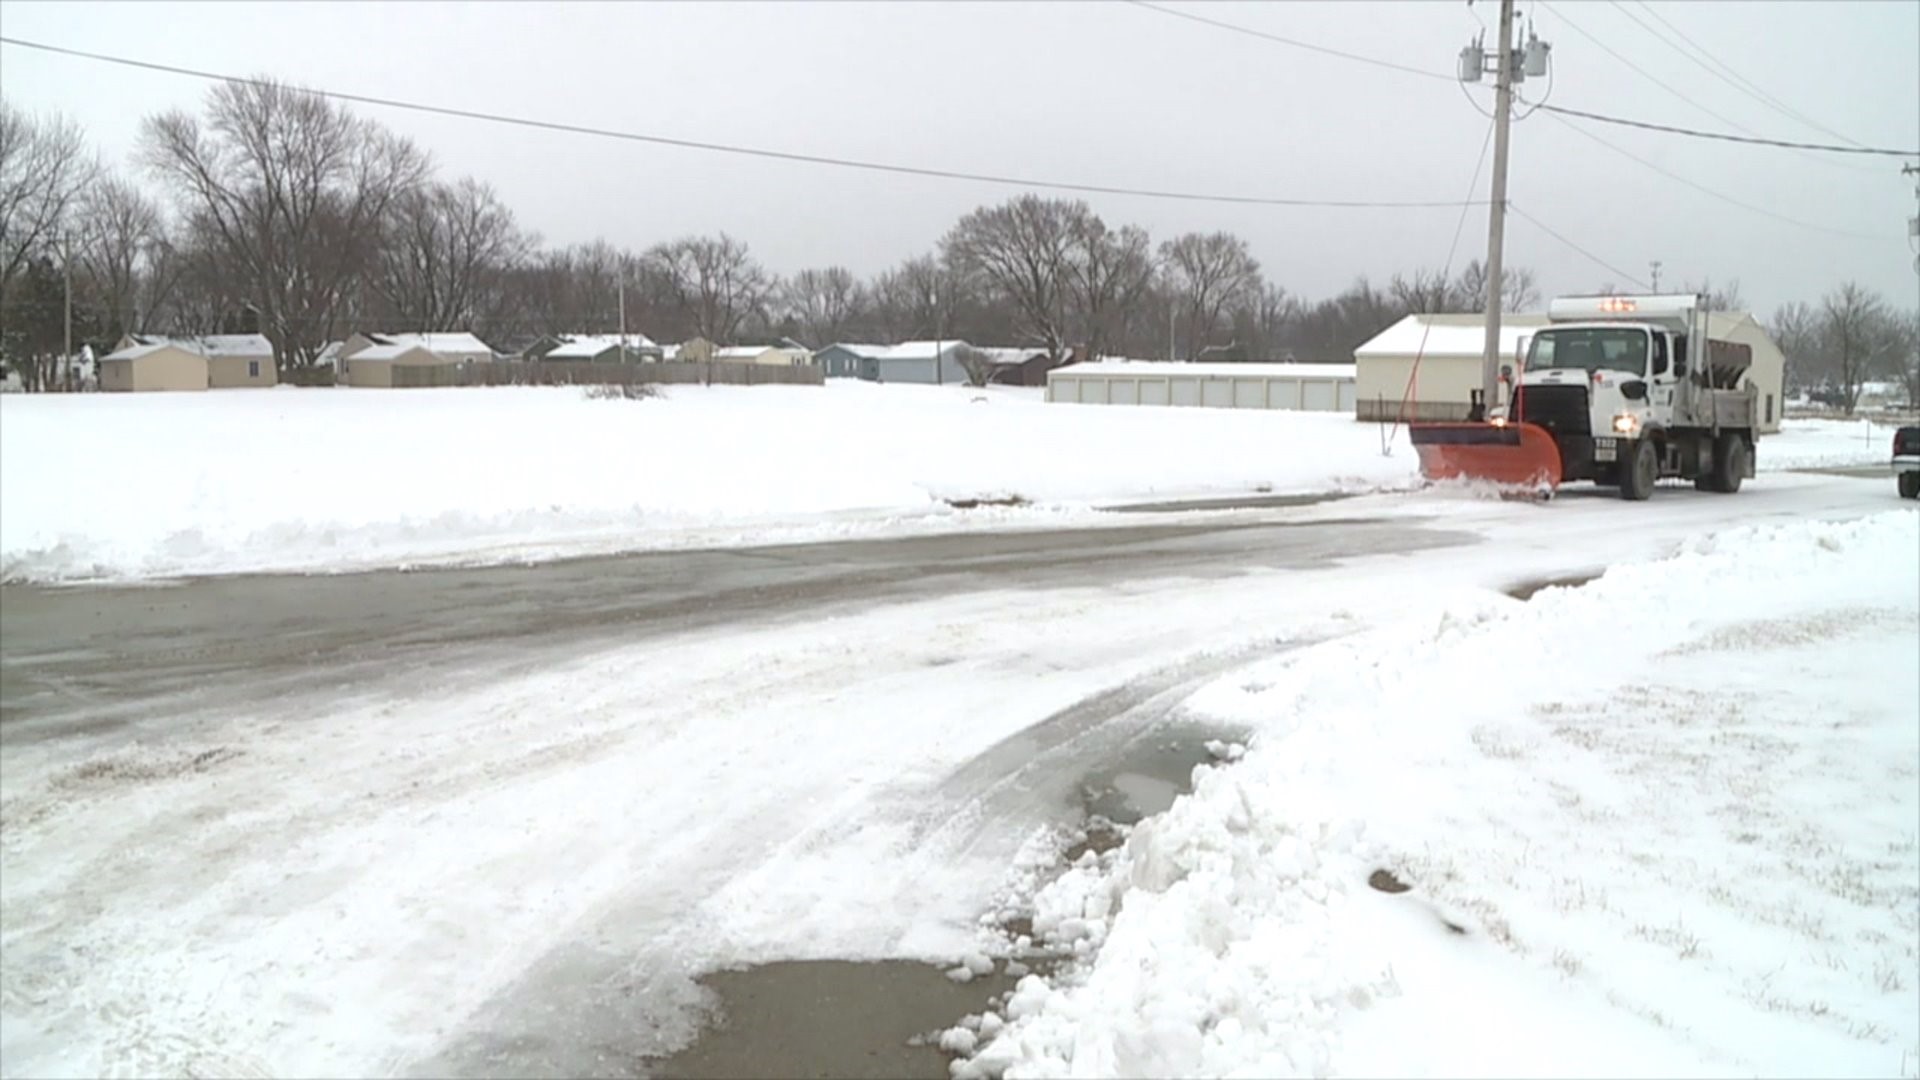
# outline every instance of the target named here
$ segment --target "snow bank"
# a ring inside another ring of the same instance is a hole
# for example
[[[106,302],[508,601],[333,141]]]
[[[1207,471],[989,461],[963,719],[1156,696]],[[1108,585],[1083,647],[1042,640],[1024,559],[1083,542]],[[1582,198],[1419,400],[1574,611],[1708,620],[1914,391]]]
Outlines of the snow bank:
[[[492,560],[674,545],[817,538],[919,527],[961,527],[979,514],[953,510],[947,500],[1024,498],[1036,509],[995,515],[1001,521],[1104,499],[1234,492],[1366,489],[1411,483],[1416,465],[1410,451],[1383,457],[1377,427],[1326,414],[1047,405],[1031,392],[837,383],[824,387],[676,388],[650,402],[585,400],[579,390],[539,388],[410,391],[298,390],[171,395],[8,396],[0,406],[0,575],[9,580],[128,578],[249,571],[330,569],[448,559]]]
[[[1872,465],[1886,465],[1892,454],[1892,438],[1899,425],[1882,424],[1867,420],[1786,419],[1779,434],[1761,437],[1758,445],[1757,468],[1764,470]]]
[[[1088,855],[1033,898],[1034,937],[1093,958],[1051,977],[1027,976],[1005,1004],[1006,1029],[955,1065],[955,1076],[1648,1075],[1915,1075],[1920,1069],[1920,731],[1920,516],[1901,512],[1860,521],[1743,529],[1692,543],[1668,561],[1615,568],[1581,589],[1549,588],[1525,604],[1496,594],[1410,613],[1404,622],[1291,654],[1206,688],[1189,707],[1259,733],[1238,765],[1201,771],[1194,791],[1104,856]]]

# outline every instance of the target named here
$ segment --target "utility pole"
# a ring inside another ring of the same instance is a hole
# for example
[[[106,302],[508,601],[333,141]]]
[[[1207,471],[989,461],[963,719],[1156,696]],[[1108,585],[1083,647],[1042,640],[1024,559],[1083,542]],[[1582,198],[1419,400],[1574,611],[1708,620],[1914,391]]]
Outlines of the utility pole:
[[[1176,329],[1178,309],[1178,303],[1170,303],[1169,318],[1169,346],[1168,361],[1172,362],[1177,360],[1176,343]]]
[[[628,351],[627,328],[624,301],[624,293],[625,275],[623,267],[619,277],[617,290],[619,319],[620,360],[623,364],[629,357]]]
[[[932,290],[935,322],[935,336],[933,361],[936,385],[944,385],[944,375],[941,337],[944,331],[943,318],[944,312],[940,302],[939,288],[937,283]]]
[[[1902,167],[1902,176],[1913,176],[1917,177],[1915,187],[1916,209],[1920,209],[1920,165],[1907,164]],[[1909,238],[1916,246],[1920,246],[1920,214],[1909,219]],[[1920,274],[1920,250],[1917,250],[1914,266],[1917,274]]]
[[[63,366],[65,373],[66,390],[70,392],[74,390],[72,312],[71,237],[69,232],[62,231],[64,294],[64,337]]]
[[[1651,260],[1649,264],[1650,268],[1650,286],[1653,293],[1659,293],[1659,278],[1661,269],[1663,264],[1661,260]]]
[[[1486,267],[1485,330],[1481,392],[1483,409],[1491,409],[1496,403],[1499,380],[1500,336],[1504,278],[1503,255],[1509,155],[1509,135],[1513,86],[1528,77],[1546,75],[1550,46],[1530,33],[1524,53],[1514,45],[1515,0],[1501,0],[1498,37],[1492,52],[1495,80],[1494,157],[1489,208],[1489,229]],[[1461,51],[1458,77],[1464,82],[1477,82],[1485,70],[1486,50],[1479,40]]]
[[[1490,410],[1497,402],[1503,284],[1503,247],[1506,204],[1512,86],[1512,30],[1515,0],[1502,0],[1495,58],[1495,140],[1486,265],[1486,318],[1481,386],[1483,407]]]

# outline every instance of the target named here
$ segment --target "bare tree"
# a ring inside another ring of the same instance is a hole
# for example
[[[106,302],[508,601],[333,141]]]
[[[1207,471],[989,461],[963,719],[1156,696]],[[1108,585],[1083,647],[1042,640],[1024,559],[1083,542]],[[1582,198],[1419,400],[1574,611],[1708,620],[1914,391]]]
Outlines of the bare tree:
[[[1068,283],[1077,329],[1089,359],[1098,359],[1123,331],[1130,315],[1135,312],[1153,283],[1156,268],[1150,238],[1144,229],[1131,225],[1112,230],[1097,216],[1089,215],[1076,223],[1070,247]]]
[[[941,241],[942,256],[948,265],[989,292],[1006,298],[1018,313],[1020,334],[1043,345],[1055,364],[1066,355],[1073,252],[1076,236],[1092,213],[1083,202],[1024,195],[996,207],[981,207],[963,217]]]
[[[159,207],[139,189],[119,177],[107,176],[96,182],[79,201],[74,255],[85,291],[99,314],[101,328],[111,340],[146,328],[142,324],[170,294],[176,267]]]
[[[955,359],[965,373],[969,385],[979,387],[987,385],[994,370],[993,356],[984,350],[970,345],[965,345],[955,350]]]
[[[1225,232],[1189,233],[1165,242],[1160,249],[1173,292],[1179,297],[1186,316],[1187,359],[1194,359],[1210,342],[1222,313],[1244,303],[1261,288],[1260,268],[1243,239]]]
[[[1821,305],[1822,336],[1831,364],[1830,371],[1845,413],[1851,417],[1857,407],[1862,385],[1872,373],[1877,354],[1887,349],[1887,311],[1882,298],[1850,280],[1828,293]]]
[[[873,328],[889,340],[925,339],[947,335],[958,337],[960,311],[975,298],[975,284],[952,266],[928,254],[911,258],[877,278],[871,290]]]
[[[1783,352],[1785,359],[1785,387],[1792,390],[1809,389],[1818,386],[1823,376],[1824,364],[1821,336],[1821,315],[1803,302],[1794,302],[1777,310],[1768,328],[1773,339]]]
[[[688,237],[656,246],[647,254],[695,334],[717,344],[731,342],[747,319],[764,311],[774,283],[743,243],[722,232],[716,237]]]
[[[805,269],[794,275],[781,289],[781,299],[786,312],[796,321],[801,335],[811,347],[821,348],[843,339],[850,326],[861,314],[866,305],[866,292],[846,267],[834,266],[821,269]]]
[[[1404,309],[1406,313],[1461,313],[1473,311],[1475,307],[1467,298],[1464,283],[1451,280],[1441,270],[1417,270],[1409,280],[1396,273],[1388,285],[1388,292],[1394,303]]]
[[[384,219],[393,203],[425,180],[430,161],[412,143],[322,97],[264,80],[216,87],[209,95],[207,125],[178,110],[147,119],[141,157],[175,187],[192,222],[212,241],[211,254],[240,284],[283,366],[309,366],[335,330],[335,322],[373,262]]]
[[[1529,267],[1503,266],[1501,295],[1503,311],[1515,312],[1539,306],[1541,300],[1535,274]],[[1474,259],[1461,271],[1456,286],[1464,311],[1484,311],[1486,307],[1487,271],[1480,259]]]
[[[1680,293],[1704,296],[1711,310],[1718,311],[1744,311],[1746,307],[1738,279],[1731,280],[1721,287],[1716,288],[1709,277],[1696,284],[1690,283],[1683,284]]]
[[[96,166],[78,126],[62,116],[32,117],[0,99],[0,290],[4,290],[35,254],[58,247],[56,234],[93,178]]]
[[[491,187],[467,177],[453,184],[437,184],[401,193],[390,205],[373,285],[403,327],[422,330],[470,329],[492,304],[507,272],[527,257],[532,239],[519,228],[511,210],[501,203]]]

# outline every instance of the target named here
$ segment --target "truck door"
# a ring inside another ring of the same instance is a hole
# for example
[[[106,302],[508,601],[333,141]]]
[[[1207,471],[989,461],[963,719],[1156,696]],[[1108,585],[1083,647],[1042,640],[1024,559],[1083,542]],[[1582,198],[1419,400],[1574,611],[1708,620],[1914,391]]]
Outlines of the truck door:
[[[1671,358],[1684,348],[1683,343],[1671,341],[1669,333],[1656,331],[1651,336],[1650,385],[1648,400],[1650,406],[1669,411],[1672,406],[1676,381]]]

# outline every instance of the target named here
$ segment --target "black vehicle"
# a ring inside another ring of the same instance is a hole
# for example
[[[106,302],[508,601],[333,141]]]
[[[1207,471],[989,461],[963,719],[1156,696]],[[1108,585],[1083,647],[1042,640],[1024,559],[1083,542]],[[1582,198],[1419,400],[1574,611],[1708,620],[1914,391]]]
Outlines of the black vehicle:
[[[1920,498],[1920,426],[1907,426],[1898,429],[1894,435],[1891,467],[1896,476],[1899,495],[1904,498],[1913,499]]]

